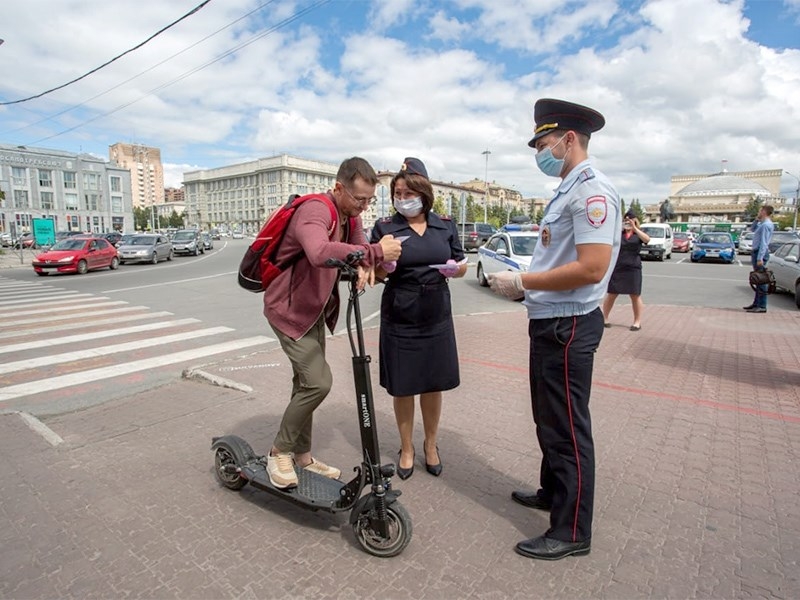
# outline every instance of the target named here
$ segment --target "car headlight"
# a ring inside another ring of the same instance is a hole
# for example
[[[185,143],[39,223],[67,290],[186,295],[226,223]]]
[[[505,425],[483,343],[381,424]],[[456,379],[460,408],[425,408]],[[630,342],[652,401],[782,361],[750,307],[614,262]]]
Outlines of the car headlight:
[[[73,256],[67,256],[58,260],[59,263],[69,263],[73,261],[75,257]]]

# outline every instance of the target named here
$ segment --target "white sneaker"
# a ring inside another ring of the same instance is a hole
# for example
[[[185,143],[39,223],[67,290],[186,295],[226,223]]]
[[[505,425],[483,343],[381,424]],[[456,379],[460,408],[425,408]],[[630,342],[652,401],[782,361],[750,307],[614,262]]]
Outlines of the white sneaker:
[[[338,479],[341,475],[341,470],[327,465],[313,458],[312,457],[312,462],[304,467],[304,469],[332,479]]]
[[[298,486],[298,479],[294,467],[292,456],[290,453],[278,453],[276,456],[268,455],[267,466],[267,471],[270,481],[275,488],[284,489]]]

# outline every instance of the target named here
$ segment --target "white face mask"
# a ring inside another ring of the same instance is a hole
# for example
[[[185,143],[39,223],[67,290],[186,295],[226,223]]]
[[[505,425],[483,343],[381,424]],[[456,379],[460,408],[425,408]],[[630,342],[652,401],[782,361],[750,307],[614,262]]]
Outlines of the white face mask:
[[[416,198],[402,199],[394,199],[393,204],[398,213],[408,218],[417,216],[423,211],[423,205],[420,197],[414,197]]]

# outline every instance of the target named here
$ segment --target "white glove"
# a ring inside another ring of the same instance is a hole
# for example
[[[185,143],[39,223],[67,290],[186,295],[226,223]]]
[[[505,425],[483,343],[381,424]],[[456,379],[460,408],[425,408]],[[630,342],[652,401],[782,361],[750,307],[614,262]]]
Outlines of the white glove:
[[[520,273],[514,273],[510,271],[504,271],[502,272],[488,275],[487,279],[492,290],[496,293],[513,300],[517,300],[523,298],[525,291],[522,284]]]
[[[448,278],[453,277],[458,274],[460,268],[457,262],[453,259],[449,259],[445,264],[449,266],[438,269],[439,273]]]

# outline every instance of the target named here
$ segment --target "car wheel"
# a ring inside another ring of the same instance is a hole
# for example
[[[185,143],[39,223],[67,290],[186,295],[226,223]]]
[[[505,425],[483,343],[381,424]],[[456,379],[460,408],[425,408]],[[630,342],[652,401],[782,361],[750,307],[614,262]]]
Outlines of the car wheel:
[[[484,287],[488,287],[489,285],[488,279],[486,277],[484,271],[480,262],[479,261],[477,268],[477,275],[478,281],[480,286]]]
[[[699,259],[692,257],[690,259],[692,263],[696,263],[699,262]]]
[[[77,273],[82,275],[87,273],[88,269],[88,265],[86,261],[84,260],[80,260],[77,265]]]
[[[795,288],[795,302],[798,309],[800,309],[800,282],[797,282]]]
[[[150,262],[155,265],[156,264],[158,264],[158,256],[156,251],[154,251],[152,255],[151,260]]]
[[[171,249],[167,257],[167,261],[172,261],[173,259],[173,252]]]
[[[110,270],[116,270],[119,266],[120,262],[118,258],[119,257],[113,257],[109,266]]]

